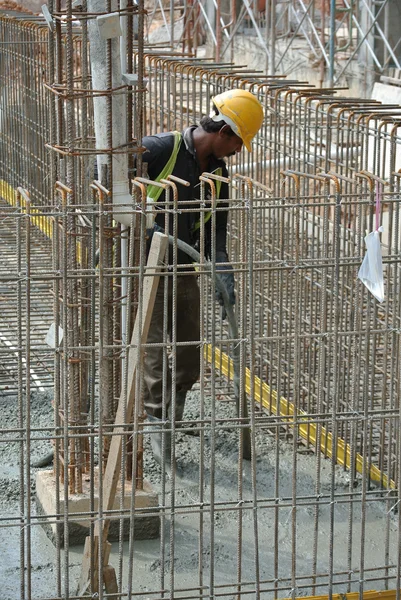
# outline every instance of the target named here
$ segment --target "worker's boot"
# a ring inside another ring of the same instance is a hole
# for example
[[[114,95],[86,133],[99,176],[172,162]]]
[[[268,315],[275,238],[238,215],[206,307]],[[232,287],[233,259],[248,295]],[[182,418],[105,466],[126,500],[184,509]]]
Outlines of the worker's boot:
[[[147,419],[149,423],[155,424],[144,429],[150,433],[151,446],[154,458],[159,465],[167,471],[171,471],[171,423],[168,421],[164,421],[148,414]],[[163,433],[162,431],[163,427],[168,430]],[[164,451],[164,462],[163,459],[163,449]],[[162,447],[164,442],[164,448]]]
[[[183,415],[185,406],[185,402],[187,393],[186,391],[176,391],[175,408],[175,424],[177,428],[181,427],[181,424],[176,425],[183,420]],[[171,418],[171,404],[168,411],[169,415],[170,420]]]

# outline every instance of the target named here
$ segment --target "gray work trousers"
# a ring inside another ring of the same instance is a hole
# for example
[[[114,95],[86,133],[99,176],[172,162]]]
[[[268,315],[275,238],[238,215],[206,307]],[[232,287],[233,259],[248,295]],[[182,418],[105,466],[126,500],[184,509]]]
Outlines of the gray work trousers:
[[[194,344],[176,347],[176,354],[175,387],[177,392],[185,392],[191,389],[194,383],[198,380],[200,369],[200,295],[196,274],[177,275],[176,282],[176,317],[175,321],[177,342],[194,342]],[[157,347],[148,347],[145,352],[144,367],[144,406],[147,414],[162,419],[163,401],[166,406],[166,415],[171,401],[172,375],[167,353],[166,343],[168,340],[163,340],[164,324],[164,297],[165,281],[162,276],[158,288],[147,341],[148,344],[164,344]],[[173,277],[169,276],[168,291],[167,332],[170,342],[172,339],[172,321]],[[165,395],[163,399],[163,377],[165,377]],[[163,374],[163,363],[167,367]]]

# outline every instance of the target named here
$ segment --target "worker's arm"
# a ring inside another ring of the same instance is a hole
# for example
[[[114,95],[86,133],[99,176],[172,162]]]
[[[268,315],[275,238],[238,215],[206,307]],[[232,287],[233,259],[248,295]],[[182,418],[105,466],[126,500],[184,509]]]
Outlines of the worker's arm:
[[[152,180],[156,179],[163,170],[171,155],[174,145],[174,137],[171,133],[159,135],[143,137],[142,144],[146,149],[142,156],[142,161],[147,164],[148,176]]]

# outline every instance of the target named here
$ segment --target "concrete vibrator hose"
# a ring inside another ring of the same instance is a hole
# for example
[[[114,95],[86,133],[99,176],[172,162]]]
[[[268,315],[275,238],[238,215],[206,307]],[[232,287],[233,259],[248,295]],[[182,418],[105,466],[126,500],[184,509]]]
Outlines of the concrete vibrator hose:
[[[239,344],[234,344],[232,358],[234,370],[234,376],[233,380],[236,403],[237,417],[241,417],[247,425],[249,421],[246,394],[244,389],[240,389],[240,349]],[[238,327],[233,308],[229,300],[229,297],[224,282],[216,271],[215,273],[215,283],[223,298],[225,311],[226,311],[230,335],[231,339],[239,339]],[[192,247],[179,239],[175,240],[173,236],[168,236],[170,245],[177,243],[177,247],[186,254],[193,260],[198,263],[202,260],[200,254]],[[251,460],[251,441],[249,425],[243,428],[243,458],[247,460]],[[208,261],[203,264],[207,276],[212,276],[212,264]],[[154,230],[164,233],[163,229],[155,224]]]

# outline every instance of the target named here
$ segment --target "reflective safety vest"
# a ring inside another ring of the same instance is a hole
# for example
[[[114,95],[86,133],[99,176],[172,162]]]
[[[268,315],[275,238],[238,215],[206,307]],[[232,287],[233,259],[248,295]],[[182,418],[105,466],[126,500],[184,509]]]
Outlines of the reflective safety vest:
[[[166,179],[173,172],[182,141],[182,134],[177,131],[173,131],[174,139],[174,143],[173,150],[166,164],[160,174],[154,180],[159,183],[161,179]],[[156,203],[164,189],[157,186],[148,185],[147,192],[147,199]],[[204,224],[211,218],[212,212],[206,210],[203,214]],[[219,198],[221,189],[221,181],[215,180],[217,198]],[[200,227],[201,223],[200,219],[195,223],[194,230],[197,231]],[[222,175],[222,169],[218,168],[215,173],[220,176]]]

